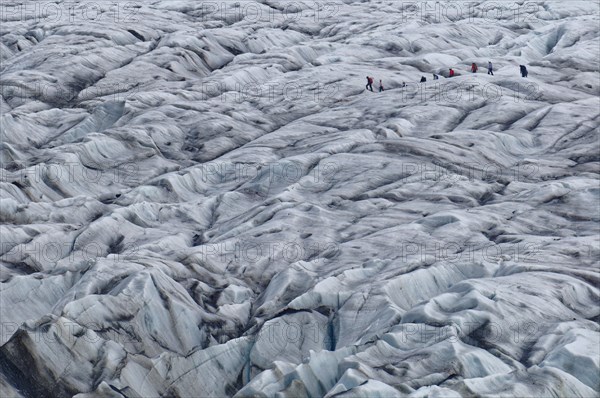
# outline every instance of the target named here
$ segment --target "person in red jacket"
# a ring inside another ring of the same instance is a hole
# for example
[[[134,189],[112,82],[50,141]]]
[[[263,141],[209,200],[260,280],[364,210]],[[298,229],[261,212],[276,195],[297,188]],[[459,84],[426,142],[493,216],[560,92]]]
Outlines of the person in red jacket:
[[[453,69],[451,67],[449,70],[449,77],[454,77],[455,75],[455,73]]]
[[[472,63],[471,69],[472,73],[476,73],[478,69],[477,65],[476,63]]]

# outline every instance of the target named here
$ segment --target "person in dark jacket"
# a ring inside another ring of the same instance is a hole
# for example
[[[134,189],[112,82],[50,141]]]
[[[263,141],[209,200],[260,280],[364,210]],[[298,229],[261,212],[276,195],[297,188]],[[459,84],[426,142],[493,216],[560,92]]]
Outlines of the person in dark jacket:
[[[520,65],[520,72],[522,76],[522,77],[526,78],[528,76],[528,72],[527,69],[525,65]]]
[[[420,81],[421,83],[426,82],[426,77],[424,76],[422,76]]]
[[[439,80],[439,76],[438,75],[434,73],[433,76],[433,80]]]
[[[490,75],[494,76],[493,70],[493,66],[491,61],[488,61],[488,70],[487,74]]]
[[[367,81],[366,89],[372,91],[373,93],[373,89],[372,85],[374,80],[373,77],[370,77],[368,76],[366,77]]]
[[[385,91],[384,90],[384,86],[383,88],[382,80],[380,80],[379,88],[379,92]]]

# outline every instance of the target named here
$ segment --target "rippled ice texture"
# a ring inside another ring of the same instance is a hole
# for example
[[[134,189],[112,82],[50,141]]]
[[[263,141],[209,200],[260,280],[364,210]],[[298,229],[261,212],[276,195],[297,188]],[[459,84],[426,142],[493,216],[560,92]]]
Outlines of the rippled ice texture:
[[[598,265],[599,261],[599,1],[444,2],[263,0],[235,1],[41,2],[3,0],[1,19],[1,263],[0,393],[12,397],[181,397],[234,396],[322,397],[597,396],[600,390]],[[366,75],[375,76],[375,92],[365,91]],[[520,64],[528,65],[529,78],[519,76]],[[494,62],[495,76],[486,75],[487,61]],[[468,72],[473,61],[481,67],[477,75]],[[449,66],[458,76],[447,80]],[[381,78],[386,91],[377,93]]]

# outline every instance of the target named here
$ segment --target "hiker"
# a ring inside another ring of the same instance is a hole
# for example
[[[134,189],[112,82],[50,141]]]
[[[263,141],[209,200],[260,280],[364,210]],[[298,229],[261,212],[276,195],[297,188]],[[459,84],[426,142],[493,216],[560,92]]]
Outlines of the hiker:
[[[373,86],[372,88],[373,81],[374,81],[372,77],[367,76],[367,82],[366,89],[372,91],[373,93]]]
[[[406,87],[406,82],[403,82],[401,87],[403,88]]]
[[[385,91],[384,90],[384,86],[383,88],[382,80],[380,80],[379,88],[379,92]]]
[[[426,77],[424,76],[422,76],[420,82],[422,83],[426,82]]]
[[[528,72],[526,66],[522,65],[520,65],[520,72],[522,76],[522,77],[526,78],[528,76]]]
[[[455,73],[453,69],[451,67],[449,70],[449,77],[454,77],[455,75]]]
[[[433,80],[439,80],[439,76],[438,75],[434,73],[433,76]]]
[[[477,65],[476,63],[472,63],[471,69],[472,73],[476,73],[478,69]]]
[[[491,61],[488,61],[488,70],[487,74],[490,75],[494,76],[493,70],[493,66]]]

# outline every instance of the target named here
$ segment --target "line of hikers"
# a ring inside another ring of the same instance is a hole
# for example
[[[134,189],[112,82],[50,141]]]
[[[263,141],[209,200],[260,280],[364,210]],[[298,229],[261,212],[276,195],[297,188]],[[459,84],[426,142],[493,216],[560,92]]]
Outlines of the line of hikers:
[[[373,92],[373,87],[372,85],[374,81],[374,77],[367,76],[367,82],[366,89]],[[520,69],[521,76],[525,78],[529,75],[525,65],[519,65]],[[488,61],[487,74],[494,76],[493,69],[493,65],[491,61]],[[472,63],[471,68],[471,73],[477,73],[478,67],[476,63]],[[449,68],[448,78],[455,77],[455,72],[453,68]],[[379,92],[384,91],[382,80],[379,80]],[[439,76],[433,72],[433,80],[439,80]],[[423,83],[427,81],[426,77],[422,76],[419,82]],[[406,83],[404,81],[401,87],[405,87]]]

